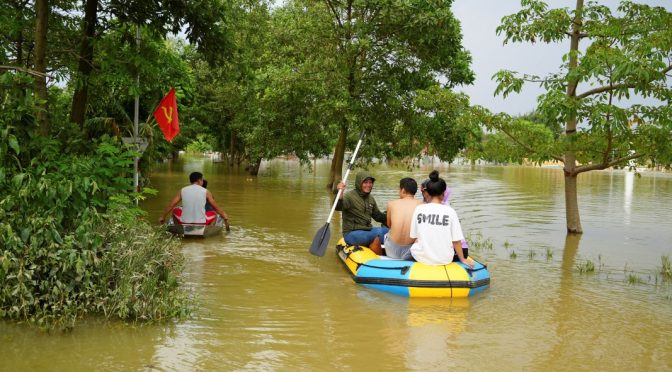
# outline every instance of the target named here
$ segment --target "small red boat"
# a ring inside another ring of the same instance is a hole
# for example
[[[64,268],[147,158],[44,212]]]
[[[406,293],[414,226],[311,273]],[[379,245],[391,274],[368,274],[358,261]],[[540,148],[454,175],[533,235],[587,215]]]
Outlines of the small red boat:
[[[182,208],[178,207],[173,210],[172,215],[167,224],[168,231],[174,234],[182,236],[208,237],[220,234],[224,226],[224,219],[214,211],[206,211],[206,223],[186,223],[181,220],[182,212]]]

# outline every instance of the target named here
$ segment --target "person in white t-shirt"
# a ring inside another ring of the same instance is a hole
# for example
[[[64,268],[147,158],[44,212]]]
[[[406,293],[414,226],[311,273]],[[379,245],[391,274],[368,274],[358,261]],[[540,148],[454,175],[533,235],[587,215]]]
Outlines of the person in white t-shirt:
[[[437,170],[431,172],[429,176],[430,180],[427,184],[426,191],[431,197],[430,203],[418,205],[414,211],[411,224],[410,237],[416,239],[411,248],[411,254],[416,261],[430,265],[445,265],[451,263],[456,255],[461,262],[473,268],[473,260],[467,260],[463,254],[461,242],[464,238],[458,216],[454,209],[450,206],[441,204],[447,188],[446,182],[439,177]]]
[[[430,181],[429,178],[421,183],[420,189],[424,203],[430,203],[432,198],[426,190],[427,185]],[[444,196],[442,200],[441,204],[450,206],[450,201],[449,203],[451,191],[449,187],[446,187],[446,191],[444,192]],[[464,256],[468,259],[468,249],[469,247],[466,239],[462,239],[461,243]],[[457,255],[454,259],[455,260],[457,259]]]
[[[160,224],[165,223],[165,216],[174,209],[181,200],[182,202],[182,211],[181,220],[185,223],[206,223],[206,201],[210,204],[215,212],[222,216],[227,231],[230,231],[229,219],[227,214],[218,207],[210,191],[203,187],[204,180],[201,172],[192,172],[189,177],[191,185],[183,187],[164,210],[159,219]]]

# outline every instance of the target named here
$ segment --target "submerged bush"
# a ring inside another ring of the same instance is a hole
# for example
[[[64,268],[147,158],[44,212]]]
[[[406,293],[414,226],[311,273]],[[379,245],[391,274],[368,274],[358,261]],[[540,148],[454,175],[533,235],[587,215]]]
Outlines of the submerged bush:
[[[672,280],[672,263],[669,256],[665,255],[663,255],[662,257],[661,255],[661,260],[662,266],[660,272],[663,278],[663,279],[668,281]]]
[[[176,241],[141,219],[142,211],[133,205],[128,193],[132,190],[128,170],[134,153],[124,151],[114,140],[104,140],[97,145],[95,153],[87,155],[34,156],[27,166],[12,166],[4,156],[0,172],[0,208],[0,318],[34,322],[47,328],[71,328],[79,317],[91,313],[131,320],[154,320],[182,316],[186,313],[187,298],[178,283],[183,261]],[[17,143],[15,153],[20,150]]]
[[[100,226],[100,233],[105,243],[104,254],[101,258],[98,267],[100,275],[99,286],[105,292],[98,295],[96,309],[101,311],[107,316],[115,316],[123,319],[146,320],[157,320],[168,318],[187,316],[187,297],[179,286],[179,280],[183,267],[184,261],[178,241],[169,236],[165,232],[128,216],[134,216],[134,210],[120,204],[114,208],[108,221]]]
[[[583,274],[584,273],[590,273],[595,272],[595,267],[594,263],[590,260],[587,260],[581,263],[576,263],[576,267],[579,273]]]

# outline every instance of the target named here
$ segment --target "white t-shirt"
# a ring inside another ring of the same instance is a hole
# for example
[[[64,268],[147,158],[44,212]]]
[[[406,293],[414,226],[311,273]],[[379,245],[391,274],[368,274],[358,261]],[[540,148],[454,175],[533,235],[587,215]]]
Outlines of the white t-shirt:
[[[207,198],[206,194],[208,190],[198,185],[192,184],[181,189],[182,207],[182,213],[181,220],[185,223],[205,223],[206,221],[205,206]]]
[[[417,239],[411,248],[411,252],[416,261],[430,265],[444,265],[452,262],[454,255],[453,241],[460,241],[464,238],[456,211],[449,206],[433,203],[418,205],[414,211],[410,232],[410,237]]]

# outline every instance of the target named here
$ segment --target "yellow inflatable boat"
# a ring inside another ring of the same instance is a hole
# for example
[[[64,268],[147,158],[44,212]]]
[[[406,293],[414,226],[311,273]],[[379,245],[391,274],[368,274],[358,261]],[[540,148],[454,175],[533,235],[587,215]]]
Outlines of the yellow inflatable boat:
[[[490,275],[486,266],[477,261],[472,269],[460,262],[454,262],[447,265],[427,265],[414,261],[395,259],[379,256],[367,247],[361,246],[347,246],[342,238],[336,246],[337,254],[348,270],[356,283],[383,291],[407,297],[468,297],[482,291],[490,285]]]

